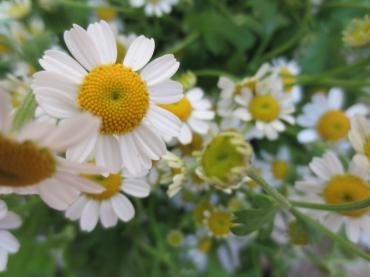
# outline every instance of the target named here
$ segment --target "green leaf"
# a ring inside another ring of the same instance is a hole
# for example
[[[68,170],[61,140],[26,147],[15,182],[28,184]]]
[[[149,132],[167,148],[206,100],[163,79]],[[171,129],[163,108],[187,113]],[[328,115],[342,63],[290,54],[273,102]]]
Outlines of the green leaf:
[[[263,195],[256,195],[252,200],[252,202],[256,208],[242,210],[234,213],[235,219],[234,221],[235,225],[232,229],[232,232],[237,235],[246,235],[252,232],[260,229],[264,227],[272,222],[279,207],[267,196]]]

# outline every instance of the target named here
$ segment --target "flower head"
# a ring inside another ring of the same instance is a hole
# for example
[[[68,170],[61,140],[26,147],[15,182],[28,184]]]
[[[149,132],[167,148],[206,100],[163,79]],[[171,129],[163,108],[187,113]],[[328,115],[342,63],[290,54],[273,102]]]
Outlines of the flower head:
[[[356,19],[358,18],[353,19],[349,26],[343,31],[343,39],[344,43],[351,47],[362,47],[366,46],[370,44],[370,17],[366,14],[363,19]]]

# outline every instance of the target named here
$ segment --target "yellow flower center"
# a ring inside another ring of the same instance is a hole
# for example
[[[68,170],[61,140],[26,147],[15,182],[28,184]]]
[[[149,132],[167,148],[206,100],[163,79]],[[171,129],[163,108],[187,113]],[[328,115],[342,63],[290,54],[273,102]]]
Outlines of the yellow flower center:
[[[108,21],[113,20],[117,17],[117,12],[112,8],[105,6],[99,6],[101,7],[97,7],[96,12],[97,17],[100,19]]]
[[[210,250],[212,246],[212,240],[208,237],[201,237],[197,245],[197,249],[202,252],[204,253],[208,253]]]
[[[31,141],[27,141],[20,143],[5,137],[0,134],[0,186],[11,186],[18,187],[34,185],[52,176],[56,170],[56,161],[53,153],[48,150],[49,149],[39,147]]]
[[[95,200],[100,201],[106,200],[111,198],[118,193],[119,193],[122,181],[121,175],[119,174],[110,174],[109,176],[105,177],[101,175],[83,175],[84,177],[89,179],[97,183],[105,188],[105,191],[99,193],[93,194],[95,193],[91,193],[85,194],[89,197]]]
[[[270,122],[274,120],[279,117],[280,111],[280,106],[277,100],[277,99],[270,95],[261,95],[253,98],[249,104],[249,108],[250,112],[255,119],[267,122]]]
[[[102,124],[100,132],[103,134],[122,134],[127,133],[135,129],[141,122],[148,110],[149,106],[149,99],[148,90],[146,84],[137,73],[131,69],[120,64],[104,65],[94,68],[85,78],[79,89],[78,96],[78,102],[82,110],[88,111],[102,119]]]
[[[367,139],[365,145],[364,143],[364,147],[363,149],[365,154],[370,161],[370,135]]]
[[[326,203],[331,204],[340,204],[362,200],[370,196],[370,188],[367,182],[360,178],[353,175],[348,174],[344,175],[339,175],[335,176],[330,180],[327,183],[323,193],[324,198]],[[340,212],[341,214],[352,217],[359,217],[368,212],[370,208],[365,208],[367,209],[362,209],[350,211]]]
[[[167,235],[167,241],[169,245],[176,248],[181,246],[184,240],[184,237],[181,231],[177,230],[171,230]]]
[[[294,75],[293,75],[288,67],[282,67],[280,70],[280,76],[282,80],[284,87],[284,92],[286,93],[290,93],[292,90],[293,84],[294,86],[295,79]]]
[[[319,120],[316,127],[317,131],[322,138],[328,141],[337,141],[342,139],[346,137],[348,132],[350,128],[350,121],[344,112],[337,110],[330,110],[323,114]]]
[[[187,120],[190,116],[192,112],[192,107],[190,101],[185,97],[183,97],[179,102],[171,104],[160,104],[159,106],[171,112],[177,116],[178,118],[184,122],[188,121]]]
[[[199,203],[198,203],[194,209],[193,211],[195,222],[201,225],[204,219],[204,212],[207,211],[211,211],[213,208],[211,204],[207,201],[203,201]]]
[[[217,211],[217,210],[212,212],[211,213],[207,221],[207,225],[210,232],[217,237],[225,237],[229,235],[231,231],[232,223],[231,213],[224,211]]]
[[[272,163],[272,170],[274,178],[278,179],[279,180],[283,180],[287,177],[288,173],[288,168],[289,170],[288,164],[286,161],[282,160],[274,160]]]

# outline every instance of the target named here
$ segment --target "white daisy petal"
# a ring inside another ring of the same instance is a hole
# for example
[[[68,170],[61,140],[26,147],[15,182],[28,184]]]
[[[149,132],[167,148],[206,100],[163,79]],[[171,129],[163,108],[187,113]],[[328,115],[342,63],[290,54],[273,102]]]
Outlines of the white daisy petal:
[[[192,89],[191,88],[188,92],[187,90],[186,96],[189,100],[190,102],[194,103],[202,99],[202,98],[204,94],[203,90],[197,87]]]
[[[340,228],[343,221],[342,217],[334,213],[330,213],[327,217],[325,221],[325,225],[331,230],[334,232],[338,232],[339,228]]]
[[[79,84],[76,84],[67,77],[63,75],[60,75],[56,73],[48,71],[42,71],[35,73],[33,76],[34,78],[31,84],[32,89],[33,89],[35,94],[37,94],[39,88],[51,88],[55,90],[59,91],[59,93],[64,93],[68,95],[73,98],[75,98],[77,94]]]
[[[79,219],[81,217],[82,213],[83,210],[88,200],[85,196],[82,195],[67,209],[65,215],[68,219],[75,220]]]
[[[88,137],[82,142],[79,144],[71,147],[67,149],[66,154],[66,158],[71,161],[80,162],[80,163],[86,161],[90,159],[93,153],[95,153],[95,149],[97,137],[96,133],[95,135]]]
[[[165,144],[158,134],[152,131],[150,127],[148,127],[144,124],[141,124],[136,130],[132,132],[132,135],[136,138],[137,144],[138,142],[141,146],[144,153],[145,152],[147,156],[153,160],[157,160],[166,153],[167,150]]]
[[[310,169],[320,178],[326,181],[330,179],[332,175],[331,174],[328,170],[323,159],[319,158],[313,158],[309,165]]]
[[[88,180],[77,175],[65,172],[59,172],[55,173],[55,178],[63,184],[66,186],[63,186],[67,191],[68,187],[69,187],[82,192],[91,193],[100,193],[105,190],[104,188],[94,182]]]
[[[180,101],[183,96],[183,90],[182,85],[178,82],[170,80],[166,80],[166,81],[160,83],[149,87],[149,92],[151,100],[156,103],[167,104],[175,103],[176,102]]]
[[[19,249],[20,245],[18,241],[10,232],[2,230],[0,230],[0,247],[4,249],[9,253],[16,253]]]
[[[78,195],[78,191],[71,187],[65,186],[59,181],[53,179],[53,180],[48,179],[40,184],[39,185],[40,196],[43,201],[49,206],[57,210],[65,210],[70,204],[74,202]]]
[[[190,129],[187,124],[183,123],[180,133],[177,138],[178,138],[181,144],[185,145],[191,143],[192,139],[192,133]]]
[[[134,40],[129,47],[125,56],[123,63],[125,66],[130,67],[135,71],[139,70],[148,63],[152,56],[154,52],[155,44],[153,39],[149,39],[144,36],[141,35]]]
[[[344,101],[344,94],[342,89],[338,88],[331,88],[328,95],[328,100],[329,108],[334,109],[341,109],[342,106]]]
[[[88,70],[91,70],[102,63],[102,61],[100,57],[99,52],[96,48],[95,44],[85,30],[78,25],[74,24],[72,29],[64,32],[64,40],[68,49],[77,61]]]
[[[307,129],[303,130],[298,133],[298,137],[297,137],[299,142],[304,143],[310,143],[316,141],[319,137],[317,133],[314,129]]]
[[[191,117],[188,119],[188,123],[192,129],[196,132],[200,134],[206,134],[208,131],[209,127],[208,123],[205,122],[201,120]]]
[[[68,55],[62,51],[52,49],[54,50],[47,50],[39,61],[40,65],[46,70],[63,76],[63,77],[76,84],[80,84],[87,73],[84,68]]]
[[[251,114],[244,108],[236,108],[238,109],[234,110],[233,115],[234,116],[237,118],[238,118],[245,121],[250,121],[252,118]]]
[[[167,54],[156,59],[150,62],[141,72],[141,77],[146,81],[148,86],[153,86],[172,77],[173,74],[177,71],[179,67],[179,63],[172,54]]]
[[[0,248],[0,272],[5,271],[7,267],[8,257],[8,253],[4,249]]]
[[[75,162],[70,160],[62,159],[64,158],[57,157],[58,167],[58,171],[61,171],[70,173],[81,174],[79,173],[88,174],[101,174],[106,171],[105,170],[104,168],[91,164]]]
[[[72,117],[77,115],[79,111],[78,110],[75,103],[71,101],[67,98],[65,98],[60,95],[57,96],[53,94],[48,94],[46,95],[36,95],[36,100],[37,102],[44,111],[51,116],[54,117],[64,119],[62,118],[67,118]]]
[[[93,230],[96,226],[98,222],[99,216],[99,204],[97,201],[93,200],[88,200],[82,212],[80,220],[80,226],[81,230],[89,232]]]
[[[7,133],[10,128],[11,124],[10,115],[12,109],[11,104],[11,100],[9,95],[4,92],[0,90],[0,132],[2,132]]]
[[[347,222],[347,223],[345,226],[346,234],[349,240],[353,242],[354,243],[358,243],[360,236],[360,224],[358,220],[351,220],[351,222]]]
[[[117,215],[122,221],[127,222],[131,220],[134,217],[135,213],[134,207],[127,197],[121,194],[117,194],[111,199],[112,203],[113,209]]]
[[[107,22],[101,20],[100,22],[91,24],[88,26],[87,33],[95,45],[95,47],[99,52],[102,64],[111,64],[115,63],[117,56],[117,49],[115,36],[111,28]]]
[[[175,137],[179,134],[181,126],[181,122],[175,115],[168,111],[162,108],[155,105],[151,105],[146,118],[153,126],[154,127],[162,134],[171,137]]]
[[[212,120],[214,118],[215,114],[213,111],[203,110],[201,111],[193,110],[192,115],[193,116],[199,119],[208,120]]]
[[[121,188],[122,191],[128,194],[138,198],[143,198],[148,196],[150,192],[150,185],[143,180],[138,179],[126,178],[124,181],[123,185]]]
[[[118,140],[115,137],[106,135],[101,135],[97,137],[96,148],[96,164],[106,168],[110,171],[108,172],[116,173],[120,171],[122,167],[122,162],[120,152],[120,148]]]
[[[100,213],[99,211],[100,216],[100,220],[103,226],[103,227],[108,228],[112,227],[116,225],[118,221],[118,218],[116,214],[113,209],[112,204],[110,200],[106,200],[108,201],[102,201],[100,207]]]
[[[21,219],[18,215],[13,212],[8,212],[0,221],[0,229],[14,229],[19,228],[22,222]]]

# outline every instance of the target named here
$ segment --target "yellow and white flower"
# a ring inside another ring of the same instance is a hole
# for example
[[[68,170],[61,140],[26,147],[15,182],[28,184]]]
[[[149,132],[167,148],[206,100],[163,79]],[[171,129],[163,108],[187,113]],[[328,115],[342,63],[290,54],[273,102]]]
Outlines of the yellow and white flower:
[[[327,151],[322,158],[314,157],[309,166],[315,176],[307,174],[302,181],[297,181],[294,187],[298,190],[306,194],[299,198],[312,203],[329,204],[343,204],[362,200],[370,197],[370,188],[369,184],[370,176],[369,172],[352,160],[349,165],[348,170],[345,170],[341,162],[333,152]],[[336,232],[344,225],[347,237],[354,243],[358,242],[362,232],[370,237],[370,214],[368,208],[358,210],[339,212],[312,210],[305,209],[305,212],[315,217],[330,229]]]
[[[105,229],[115,226],[120,218],[123,222],[128,222],[134,217],[135,213],[134,207],[128,198],[123,193],[123,192],[134,197],[143,198],[148,196],[150,192],[150,186],[142,179],[130,177],[131,176],[124,177],[119,174],[111,174],[107,176],[97,175],[85,175],[85,178],[91,180],[105,188],[105,191],[98,193],[83,193],[67,210],[65,216],[72,220],[79,220],[81,230],[88,231],[92,231],[96,226],[99,220]]]
[[[207,134],[210,127],[208,121],[212,120],[215,115],[211,108],[211,102],[204,97],[204,93],[202,89],[198,88],[194,88],[186,92],[184,96],[178,103],[161,105],[159,106],[173,113],[180,119],[182,123],[181,130],[177,138],[183,145],[192,143],[193,131],[199,134],[203,135]]]
[[[87,138],[83,143],[67,150],[67,157],[72,160],[84,161],[95,157],[96,164],[106,167],[109,172],[116,173],[123,168],[134,175],[140,174],[151,167],[151,161],[159,159],[166,151],[166,146],[160,135],[177,136],[180,130],[181,123],[177,117],[157,105],[175,103],[183,97],[181,84],[170,79],[179,67],[178,61],[170,54],[159,57],[148,64],[154,52],[154,40],[141,36],[135,39],[127,50],[123,63],[116,63],[117,57],[116,39],[108,24],[104,20],[90,25],[86,30],[77,25],[64,33],[64,40],[74,59],[62,51],[54,50],[47,50],[39,63],[45,70],[34,74],[35,79],[32,86],[38,103],[49,115],[62,119],[72,118],[84,110],[100,118],[102,122],[100,130]]]
[[[351,128],[348,135],[350,141],[353,147],[357,152],[355,156],[354,155],[354,160],[360,165],[361,165],[365,168],[370,172],[370,122],[364,117],[366,116],[358,115],[351,118]]]
[[[343,91],[338,88],[332,88],[327,95],[320,93],[315,94],[311,99],[311,102],[307,104],[303,107],[303,114],[297,117],[297,123],[306,129],[304,129],[298,133],[298,141],[302,143],[309,143],[320,140],[337,143],[347,138],[348,133],[350,129],[350,118],[357,114],[368,114],[368,107],[363,104],[356,104],[343,111],[344,98]]]
[[[8,259],[8,255],[18,252],[20,245],[18,241],[8,230],[17,229],[21,224],[21,220],[19,216],[13,212],[9,211],[5,202],[0,199],[0,272],[5,271],[7,266]]]
[[[78,176],[82,173],[101,173],[102,169],[94,166],[67,161],[63,158],[57,157],[56,153],[64,152],[68,148],[81,142],[85,137],[90,135],[98,130],[100,124],[99,120],[88,114],[81,114],[65,121],[58,126],[36,122],[30,122],[15,134],[10,130],[11,121],[10,116],[11,110],[10,97],[6,94],[0,91],[0,194],[8,194],[12,193],[21,194],[39,194],[42,200],[51,207],[58,210],[65,210],[78,196],[80,191],[93,192],[100,192],[102,189],[94,184]]]
[[[231,229],[233,225],[232,217],[232,213],[224,209],[219,208],[215,208],[210,211],[206,211],[204,212],[204,216],[203,223],[206,228],[208,232],[208,235],[211,236],[218,238],[226,238],[231,235]]]
[[[178,0],[130,0],[129,2],[131,6],[136,7],[140,7],[144,6],[144,11],[146,15],[151,16],[161,17],[163,14],[167,14],[171,12],[172,8],[172,6],[177,4]]]
[[[20,19],[26,16],[31,10],[32,3],[31,0],[16,0],[8,1],[10,0],[5,0],[0,3],[0,20]]]

